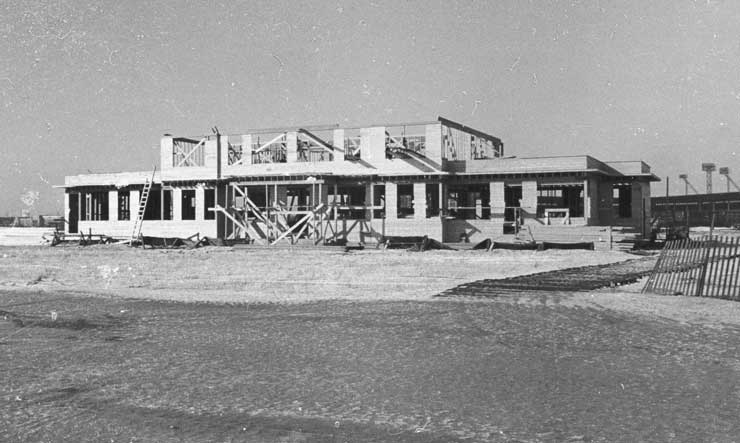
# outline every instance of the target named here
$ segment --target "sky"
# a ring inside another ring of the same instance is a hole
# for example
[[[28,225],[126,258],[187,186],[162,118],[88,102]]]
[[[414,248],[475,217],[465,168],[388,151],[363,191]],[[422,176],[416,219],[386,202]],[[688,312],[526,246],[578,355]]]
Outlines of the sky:
[[[667,0],[583,1],[470,1],[441,0],[419,1],[155,1],[30,0],[0,2],[0,215],[63,213],[63,191],[51,186],[63,184],[65,175],[151,169],[158,161],[161,134],[200,136],[216,125],[223,133],[236,134],[249,128],[323,124],[358,125],[435,120],[440,115],[494,135],[504,140],[507,156],[591,155],[601,160],[644,160],[663,181],[653,186],[653,195],[665,195],[665,177],[670,177],[671,195],[685,192],[677,176],[683,172],[701,193],[705,188],[702,161],[729,167],[731,176],[740,180],[740,2]],[[714,191],[726,190],[725,181],[715,174]]]

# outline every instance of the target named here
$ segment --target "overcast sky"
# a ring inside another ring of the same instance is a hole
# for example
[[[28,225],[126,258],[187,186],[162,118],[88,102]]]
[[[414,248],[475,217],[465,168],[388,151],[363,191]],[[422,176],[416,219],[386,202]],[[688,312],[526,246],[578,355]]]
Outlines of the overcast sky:
[[[740,148],[740,2],[730,1],[631,0],[627,1],[380,1],[367,2],[278,0],[239,2],[58,0],[54,1],[5,1],[0,4],[0,215],[16,214],[31,204],[34,213],[62,213],[62,193],[50,186],[63,183],[64,175],[149,169],[158,162],[158,145],[161,134],[192,135],[208,133],[214,124],[227,134],[250,128],[302,124],[360,124],[433,120],[440,115],[501,137],[509,155],[526,156],[590,154],[602,160],[645,160],[662,179],[670,175],[672,193],[684,191],[676,176],[685,172],[700,191],[704,190],[701,161],[729,167],[740,183],[740,165],[735,154]],[[725,182],[715,175],[715,190],[725,190]],[[654,187],[654,194],[665,195],[664,182]]]

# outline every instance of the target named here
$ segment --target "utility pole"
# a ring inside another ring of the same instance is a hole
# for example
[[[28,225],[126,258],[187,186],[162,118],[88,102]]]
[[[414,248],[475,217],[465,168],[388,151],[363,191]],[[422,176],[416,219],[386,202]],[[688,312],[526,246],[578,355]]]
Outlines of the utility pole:
[[[670,179],[668,175],[666,178],[666,197],[669,197],[669,181]]]
[[[716,165],[713,163],[702,163],[702,169],[706,174],[706,193],[711,195],[712,191],[712,172],[716,170]]]

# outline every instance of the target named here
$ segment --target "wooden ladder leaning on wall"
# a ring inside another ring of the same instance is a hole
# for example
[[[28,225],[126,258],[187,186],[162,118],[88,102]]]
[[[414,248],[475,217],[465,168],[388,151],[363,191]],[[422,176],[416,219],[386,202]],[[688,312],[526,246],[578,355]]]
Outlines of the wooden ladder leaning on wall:
[[[149,195],[153,184],[156,171],[156,167],[155,165],[151,179],[146,179],[142,192],[139,199],[139,205],[136,219],[135,219],[132,233],[129,245],[132,246],[137,242],[141,240],[141,231],[148,200]]]

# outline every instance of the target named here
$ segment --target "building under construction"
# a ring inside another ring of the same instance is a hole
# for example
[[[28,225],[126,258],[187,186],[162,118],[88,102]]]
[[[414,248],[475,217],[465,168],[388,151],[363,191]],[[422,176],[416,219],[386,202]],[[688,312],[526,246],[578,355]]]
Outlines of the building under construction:
[[[524,227],[535,235],[596,226],[622,226],[644,230],[650,217],[650,182],[658,179],[642,161],[603,162],[587,155],[559,157],[518,158],[505,155],[501,139],[444,118],[429,122],[346,128],[336,126],[300,127],[254,130],[236,136],[216,134],[199,137],[165,136],[161,138],[161,160],[156,171],[77,175],[64,178],[67,233],[91,233],[123,238],[139,236],[174,237],[205,236],[267,244],[284,241],[326,244],[345,242],[374,243],[387,236],[427,236],[447,242],[472,241],[501,237]]]

